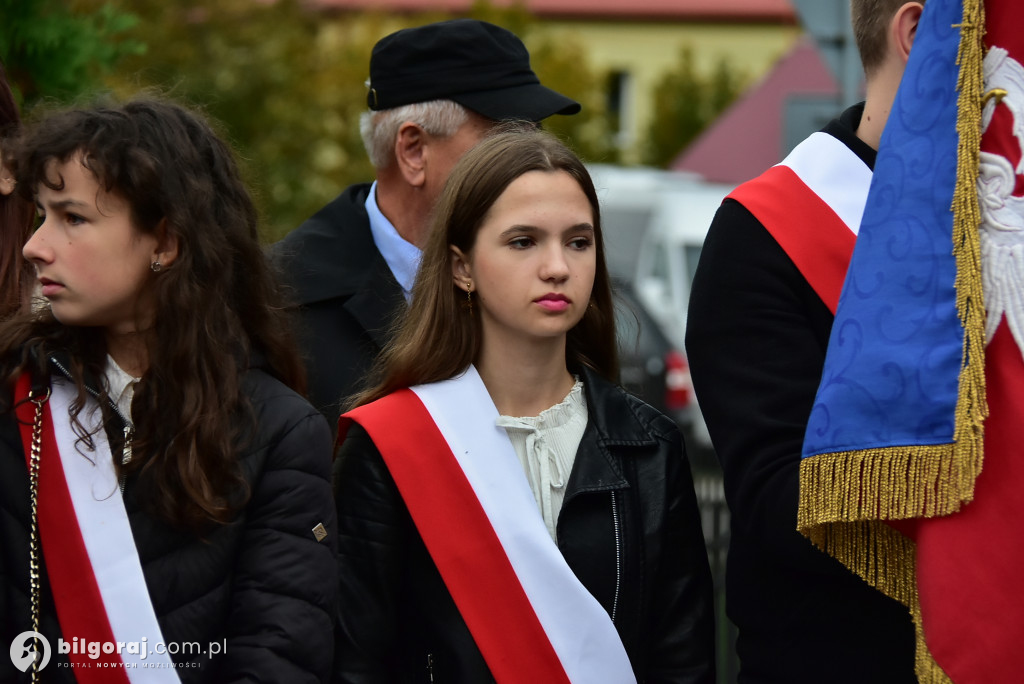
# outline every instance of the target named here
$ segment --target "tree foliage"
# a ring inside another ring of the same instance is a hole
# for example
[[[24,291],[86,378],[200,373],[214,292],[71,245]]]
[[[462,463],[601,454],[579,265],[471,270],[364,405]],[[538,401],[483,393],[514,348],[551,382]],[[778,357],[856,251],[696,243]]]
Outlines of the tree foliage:
[[[148,51],[121,61],[107,82],[114,91],[125,97],[147,88],[202,108],[223,125],[244,162],[249,183],[263,211],[266,241],[279,239],[351,183],[371,179],[374,173],[363,148],[359,130],[359,115],[366,110],[366,87],[371,49],[378,39],[399,28],[449,18],[441,14],[397,17],[373,13],[326,14],[312,11],[299,0],[260,2],[252,0],[130,0],[131,11],[140,18],[130,37],[147,43]],[[592,103],[596,83],[578,46],[560,47],[532,33],[533,18],[521,7],[499,9],[478,1],[470,15],[505,26],[525,39],[533,54],[534,67],[546,84],[584,103],[586,114],[551,123],[551,129],[579,147],[581,154],[603,154],[600,103]],[[77,0],[94,8],[101,0]]]
[[[137,22],[137,18],[129,12],[120,11],[107,4],[98,5],[85,12],[76,9],[63,0],[0,0],[0,56],[16,96],[23,107],[30,108],[39,100],[69,101],[100,87],[102,77],[112,69],[123,56],[143,53],[144,43],[127,39],[126,34]]]
[[[610,163],[617,160],[618,150],[615,146],[608,118],[604,92],[603,77],[589,66],[586,53],[582,45],[568,38],[555,41],[549,38],[530,40],[528,35],[527,43],[530,47],[531,64],[543,84],[581,103],[581,112],[572,116],[553,116],[543,122],[544,128],[563,139],[584,161]]]
[[[264,217],[264,239],[277,240],[350,184],[374,176],[359,135],[359,117],[364,112],[370,51],[379,38],[399,28],[449,18],[444,14],[392,16],[376,13],[323,13],[300,0],[31,0],[1,0],[0,52],[27,102],[46,97],[67,102],[102,85],[122,98],[149,90],[204,109],[219,124],[237,150]],[[549,36],[522,4],[498,8],[486,0],[477,0],[469,15],[507,27],[522,38],[530,50],[532,66],[544,84],[583,103],[580,115],[548,118],[543,125],[565,140],[587,161],[615,162],[617,151],[608,120],[605,101],[606,75],[591,68],[584,47],[570,35]],[[645,153],[646,162],[664,165],[736,97],[741,80],[724,61],[710,78],[697,75],[690,52],[682,51],[677,67],[665,77],[657,91],[656,112]]]
[[[727,60],[720,60],[710,76],[703,76],[695,69],[692,51],[689,47],[681,49],[676,66],[662,78],[654,92],[654,114],[648,130],[643,157],[646,164],[662,167],[666,166],[732,103],[741,92],[746,79],[735,70]]]
[[[257,2],[250,0],[222,0],[212,3],[189,0],[132,0],[131,5],[140,20],[132,35],[148,41],[148,52],[123,61],[107,82],[118,95],[126,97],[148,90],[200,108],[221,125],[239,154],[247,180],[264,215],[265,239],[276,239],[295,226],[337,193],[352,177],[368,178],[372,173],[359,142],[358,115],[365,107],[366,64],[380,20],[369,16],[361,18],[358,27],[333,27],[295,1]]]

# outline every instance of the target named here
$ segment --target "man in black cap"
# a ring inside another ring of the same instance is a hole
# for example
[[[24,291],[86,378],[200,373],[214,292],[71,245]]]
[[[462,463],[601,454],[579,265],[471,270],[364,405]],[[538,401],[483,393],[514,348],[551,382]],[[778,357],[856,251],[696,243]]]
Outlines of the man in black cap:
[[[365,147],[376,170],[376,182],[353,185],[272,248],[272,256],[285,275],[297,308],[297,332],[306,360],[311,401],[335,425],[343,400],[359,389],[381,347],[387,342],[389,324],[406,306],[429,225],[429,215],[454,164],[500,120],[538,121],[554,114],[576,114],[580,104],[542,85],[530,67],[528,51],[513,33],[483,21],[460,19],[401,30],[380,40],[371,52],[368,107],[360,122]]]

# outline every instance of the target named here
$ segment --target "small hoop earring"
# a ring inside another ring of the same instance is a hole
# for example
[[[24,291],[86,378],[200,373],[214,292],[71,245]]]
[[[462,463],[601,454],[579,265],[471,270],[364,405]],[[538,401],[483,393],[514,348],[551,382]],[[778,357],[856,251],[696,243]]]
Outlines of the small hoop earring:
[[[159,272],[161,271],[163,267],[160,261],[156,261],[152,262],[150,267],[153,272]]]

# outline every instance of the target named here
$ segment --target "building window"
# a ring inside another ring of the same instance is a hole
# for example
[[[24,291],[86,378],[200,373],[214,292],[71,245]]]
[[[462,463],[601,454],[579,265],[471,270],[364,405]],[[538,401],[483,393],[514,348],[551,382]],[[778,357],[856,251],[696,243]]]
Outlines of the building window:
[[[628,146],[630,142],[630,132],[629,119],[633,85],[630,73],[623,70],[613,70],[608,75],[607,98],[606,102],[610,128],[614,135],[617,146],[622,149]]]

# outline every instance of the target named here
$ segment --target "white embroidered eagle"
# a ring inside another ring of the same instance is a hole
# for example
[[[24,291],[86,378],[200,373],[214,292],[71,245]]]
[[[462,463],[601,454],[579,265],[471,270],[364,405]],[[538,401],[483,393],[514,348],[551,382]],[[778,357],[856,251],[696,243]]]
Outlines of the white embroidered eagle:
[[[1008,107],[1013,116],[1012,132],[1022,150],[1021,160],[1015,169],[1006,157],[986,152],[981,153],[977,186],[981,212],[980,241],[984,298],[987,310],[986,339],[990,342],[1004,315],[1019,349],[1024,355],[1024,197],[1013,196],[1017,174],[1024,174],[1024,68],[1001,47],[991,47],[984,60],[984,78],[986,93],[998,88],[1006,93],[1002,98],[988,98],[982,112],[982,132],[987,130],[993,119],[996,106],[1000,101]]]

